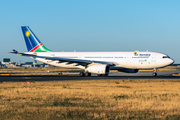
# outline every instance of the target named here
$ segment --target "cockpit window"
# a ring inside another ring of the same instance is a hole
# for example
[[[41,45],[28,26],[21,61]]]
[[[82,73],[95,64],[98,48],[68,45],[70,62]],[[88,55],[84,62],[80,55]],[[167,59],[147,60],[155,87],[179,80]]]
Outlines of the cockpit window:
[[[164,56],[161,58],[171,58],[168,56]]]

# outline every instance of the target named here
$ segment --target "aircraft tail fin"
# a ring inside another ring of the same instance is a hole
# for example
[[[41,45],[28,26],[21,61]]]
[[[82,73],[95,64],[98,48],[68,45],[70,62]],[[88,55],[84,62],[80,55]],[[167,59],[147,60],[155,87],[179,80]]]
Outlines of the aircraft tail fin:
[[[24,37],[28,52],[51,52],[51,50],[47,49],[36,36],[31,29],[27,26],[22,26],[22,28],[21,26]]]

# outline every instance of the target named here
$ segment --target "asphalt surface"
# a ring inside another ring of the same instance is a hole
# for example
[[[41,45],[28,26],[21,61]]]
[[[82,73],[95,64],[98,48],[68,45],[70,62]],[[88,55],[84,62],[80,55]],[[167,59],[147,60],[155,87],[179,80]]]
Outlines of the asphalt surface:
[[[110,76],[104,77],[100,77],[96,75],[92,75],[91,77],[81,77],[78,75],[45,75],[27,76],[12,76],[14,75],[8,76],[0,76],[0,82],[5,82],[9,81],[14,82],[34,81],[58,81],[75,80],[95,80],[112,79],[180,79],[180,76],[172,76],[172,74],[179,73],[180,73],[180,71],[160,71],[156,77],[152,76],[152,72],[147,72],[133,73],[112,73],[108,75]]]

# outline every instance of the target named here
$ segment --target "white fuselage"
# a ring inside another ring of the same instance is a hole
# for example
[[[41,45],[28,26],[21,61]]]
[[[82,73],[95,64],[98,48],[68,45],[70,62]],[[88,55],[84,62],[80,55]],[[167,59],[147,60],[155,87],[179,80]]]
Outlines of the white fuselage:
[[[100,61],[111,62],[115,63],[115,66],[111,67],[111,69],[121,68],[140,69],[146,69],[159,68],[167,66],[173,63],[174,61],[174,60],[170,58],[165,54],[154,52],[37,52],[35,53],[39,56],[59,57],[64,58],[74,59],[87,60]],[[77,63],[74,63],[68,64],[68,62],[59,62],[59,60],[49,60],[42,58],[33,58],[44,63],[46,63],[55,66],[67,68],[76,68],[85,69],[85,67],[80,65],[77,65]],[[34,53],[29,53],[32,54]]]

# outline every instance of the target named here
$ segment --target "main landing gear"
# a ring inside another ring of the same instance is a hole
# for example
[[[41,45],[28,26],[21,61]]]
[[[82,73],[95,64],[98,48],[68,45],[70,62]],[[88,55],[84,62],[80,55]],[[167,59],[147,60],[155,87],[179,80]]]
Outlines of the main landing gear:
[[[79,75],[82,76],[91,76],[91,73],[86,72],[84,73],[85,72],[80,72]]]
[[[87,72],[80,72],[79,75],[82,76],[91,76],[91,73]],[[97,76],[108,76],[108,74],[97,74]]]
[[[97,76],[108,76],[108,74],[97,74]]]
[[[153,76],[157,76],[157,69],[155,67],[153,70],[153,75],[152,73]]]

